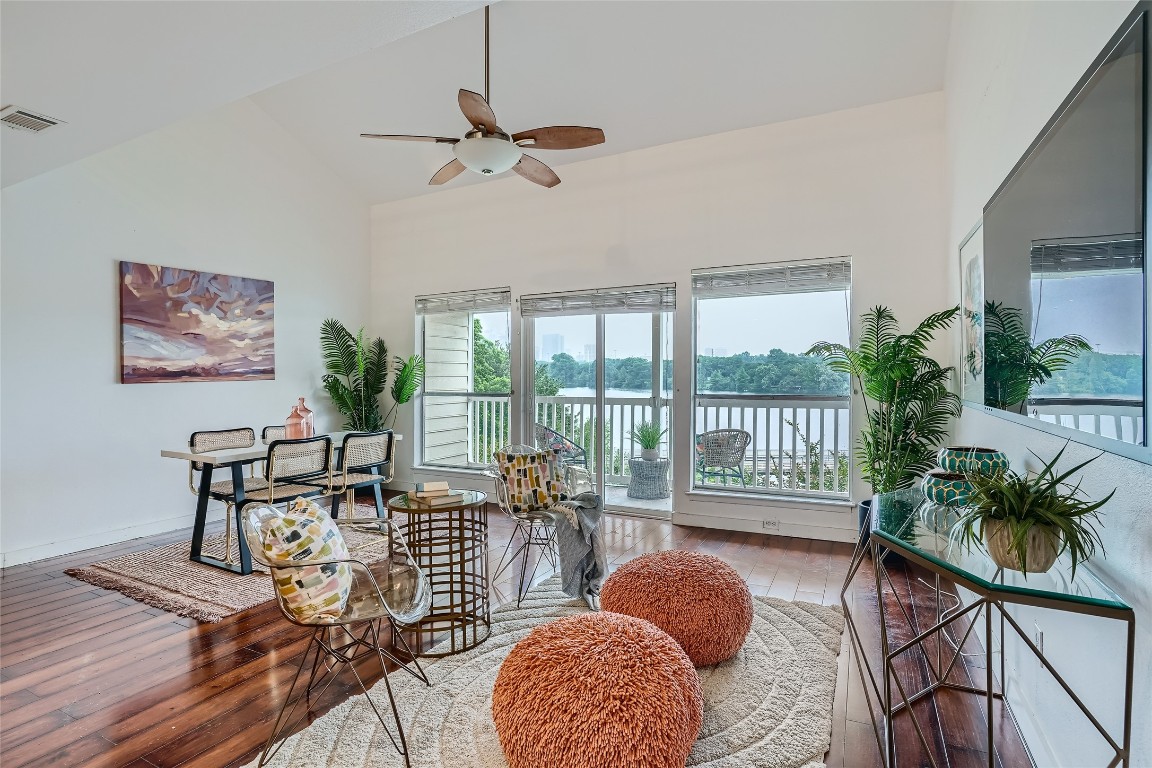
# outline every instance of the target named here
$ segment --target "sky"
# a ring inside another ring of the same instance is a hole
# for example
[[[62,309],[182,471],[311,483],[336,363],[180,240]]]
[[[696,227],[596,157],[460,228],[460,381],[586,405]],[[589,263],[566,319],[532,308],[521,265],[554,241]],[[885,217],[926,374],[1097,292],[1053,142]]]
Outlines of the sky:
[[[847,291],[697,300],[697,349],[702,353],[711,348],[715,354],[735,355],[740,353],[765,354],[774,348],[793,353],[803,353],[816,341],[848,342]],[[651,358],[651,319],[649,314],[615,314],[606,316],[605,345],[608,358],[638,357]],[[587,359],[585,348],[595,345],[595,321],[593,315],[538,318],[535,329],[537,359],[544,359],[544,336],[556,334],[564,337],[564,351],[578,359]],[[478,315],[486,337],[508,343],[507,314]]]

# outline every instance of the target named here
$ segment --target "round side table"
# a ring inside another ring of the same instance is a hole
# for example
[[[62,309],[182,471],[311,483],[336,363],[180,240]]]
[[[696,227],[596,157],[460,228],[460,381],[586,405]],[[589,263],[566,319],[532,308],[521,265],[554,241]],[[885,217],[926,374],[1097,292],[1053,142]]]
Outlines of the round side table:
[[[661,499],[670,497],[668,479],[669,459],[665,458],[653,460],[647,460],[636,458],[629,458],[629,464],[631,479],[628,487],[627,496],[631,498],[642,499]]]
[[[414,649],[430,644],[434,636],[447,633],[448,649],[435,653],[420,650],[417,655],[438,657],[456,654],[473,648],[488,639],[491,628],[488,563],[488,532],[486,494],[475,491],[462,491],[465,499],[455,504],[428,506],[410,502],[406,494],[389,500],[388,509],[397,516],[397,523],[404,535],[413,558],[429,579],[433,595],[431,611],[412,628],[415,634]]]

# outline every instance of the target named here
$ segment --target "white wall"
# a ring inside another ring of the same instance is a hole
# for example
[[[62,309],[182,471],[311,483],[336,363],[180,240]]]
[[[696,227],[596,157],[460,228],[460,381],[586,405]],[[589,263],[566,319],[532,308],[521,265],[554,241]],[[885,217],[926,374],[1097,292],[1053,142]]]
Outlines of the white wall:
[[[183,446],[193,430],[281,423],[298,396],[308,396],[322,426],[338,427],[320,387],[319,326],[324,317],[337,316],[354,327],[367,321],[369,250],[368,206],[256,106],[244,100],[5,189],[2,198],[2,285],[0,353],[2,460],[0,475],[0,552],[5,566],[192,524],[195,502],[186,485],[187,465],[158,456],[162,448]],[[276,381],[119,385],[117,261],[122,259],[267,279],[275,281]]]
[[[980,216],[981,209],[1133,7],[1131,2],[988,3],[957,3],[954,14],[946,85],[948,142],[947,149],[951,194],[949,275],[952,279],[952,301],[959,300],[956,248]],[[1152,520],[1148,501],[1152,496],[1152,467],[1106,453],[1084,477],[1084,491],[1097,498],[1118,487],[1116,496],[1104,511],[1106,558],[1098,557],[1092,565],[1136,610],[1138,626],[1133,766],[1152,766],[1152,631]],[[1105,764],[1095,731],[1018,643],[1009,643],[1009,694],[1040,766],[1076,766]],[[1021,624],[1031,630],[1037,621],[1045,634],[1045,651],[1069,672],[1072,685],[1087,689],[1090,703],[1107,713],[1106,724],[1117,725],[1120,712],[1115,705],[1122,693],[1122,634],[1099,619],[1069,619],[1050,612],[1020,611]],[[1038,468],[1028,449],[1048,458],[1062,447],[1063,439],[969,409],[958,426],[958,441],[1004,448],[1016,467]],[[1074,443],[1067,452],[1067,462],[1082,461],[1096,452]]]
[[[562,166],[562,185],[549,191],[513,177],[373,207],[373,328],[394,338],[397,351],[414,340],[413,295],[509,285],[514,293],[676,281],[679,301],[674,329],[676,454],[690,456],[691,323],[690,276],[692,268],[849,255],[854,258],[853,315],[877,302],[891,306],[907,324],[947,305],[947,265],[943,162],[943,96],[937,93],[799,120],[743,130]],[[675,460],[677,522],[760,531],[764,518],[780,519],[782,533],[848,540],[853,537],[854,515],[843,507],[721,503],[688,493],[688,462]],[[418,440],[402,442],[399,481],[411,482],[410,466]],[[402,413],[400,431],[412,433],[412,408]]]

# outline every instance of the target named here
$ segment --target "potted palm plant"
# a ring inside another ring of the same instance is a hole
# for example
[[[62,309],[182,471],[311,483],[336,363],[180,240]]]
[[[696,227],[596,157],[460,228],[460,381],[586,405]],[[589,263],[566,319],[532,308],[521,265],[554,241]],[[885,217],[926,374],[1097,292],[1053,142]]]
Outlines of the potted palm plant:
[[[344,428],[353,431],[377,431],[390,427],[394,422],[398,407],[412,400],[424,380],[425,364],[420,355],[413,355],[406,360],[397,356],[394,361],[395,369],[391,390],[392,404],[387,413],[382,413],[379,398],[386,388],[390,372],[390,365],[387,346],[380,337],[368,341],[362,328],[354,335],[338,320],[326,319],[321,327],[321,345],[326,372],[321,381],[337,409],[345,418]]]
[[[666,428],[662,430],[658,421],[643,421],[636,424],[631,431],[631,438],[641,446],[641,459],[648,461],[656,461],[659,457],[659,449],[661,441],[667,432]]]
[[[986,301],[984,317],[984,359],[985,405],[1014,412],[1020,412],[1035,386],[1046,382],[1056,373],[1069,367],[1081,353],[1092,351],[1092,346],[1081,336],[1073,334],[1044,340],[1037,344],[1032,343],[1031,336],[1020,309],[1005,306],[1000,302]]]
[[[947,438],[951,419],[961,414],[961,400],[947,387],[954,368],[942,366],[927,355],[927,349],[937,332],[948,327],[960,311],[958,307],[929,315],[908,334],[901,334],[894,312],[883,306],[875,306],[862,315],[860,336],[855,348],[832,342],[817,342],[805,354],[823,357],[831,370],[849,374],[862,398],[866,419],[857,441],[856,452],[857,466],[875,494],[912,487],[920,476],[934,467],[938,448]],[[861,501],[859,522],[862,529],[870,504]]]
[[[1099,521],[1098,510],[1111,499],[1115,489],[1100,501],[1092,502],[1085,497],[1079,486],[1068,483],[1067,479],[1100,457],[1094,457],[1058,474],[1055,468],[1067,448],[1067,444],[1037,473],[1021,474],[1008,470],[985,474],[972,472],[968,477],[972,490],[953,530],[953,536],[969,547],[975,540],[983,543],[993,561],[1002,568],[1028,573],[1042,573],[1050,569],[1059,555],[1067,550],[1071,561],[1073,579],[1078,564],[1090,558],[1098,546],[1103,553],[1103,544],[1093,523]]]

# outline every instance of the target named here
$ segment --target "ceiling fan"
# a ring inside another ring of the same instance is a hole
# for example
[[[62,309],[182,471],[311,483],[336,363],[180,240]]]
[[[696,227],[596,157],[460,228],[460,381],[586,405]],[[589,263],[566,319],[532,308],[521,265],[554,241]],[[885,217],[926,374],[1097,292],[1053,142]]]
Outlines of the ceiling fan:
[[[437,171],[429,181],[430,186],[443,184],[468,169],[483,175],[496,175],[510,169],[531,182],[550,188],[560,183],[560,178],[546,164],[524,153],[523,148],[555,150],[583,148],[603,143],[605,139],[603,129],[578,126],[549,126],[510,134],[499,127],[489,101],[489,7],[485,6],[484,18],[485,95],[461,88],[458,98],[460,109],[473,127],[461,139],[444,137],[410,135],[360,134],[364,138],[430,142],[452,145],[456,157]]]

